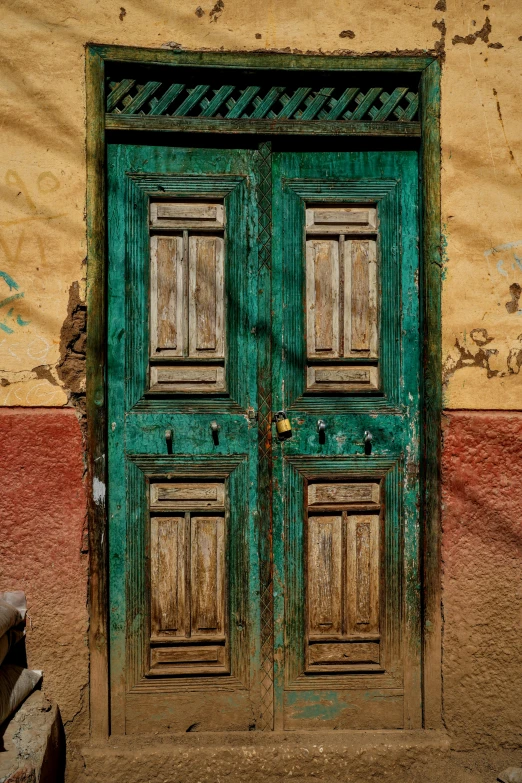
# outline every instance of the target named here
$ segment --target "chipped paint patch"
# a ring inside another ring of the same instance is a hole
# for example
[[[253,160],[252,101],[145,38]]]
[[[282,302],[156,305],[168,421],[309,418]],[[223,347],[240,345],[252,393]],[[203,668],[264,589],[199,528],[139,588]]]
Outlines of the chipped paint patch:
[[[93,500],[96,505],[105,505],[106,489],[105,483],[101,481],[96,477],[94,477],[92,486],[93,492]]]
[[[469,334],[469,342],[466,331],[461,338],[456,338],[454,350],[447,357],[443,366],[443,385],[447,385],[451,377],[459,370],[466,368],[475,368],[483,371],[487,379],[512,377],[519,374],[522,363],[522,334],[510,342],[490,336],[487,329],[482,328],[473,328]]]

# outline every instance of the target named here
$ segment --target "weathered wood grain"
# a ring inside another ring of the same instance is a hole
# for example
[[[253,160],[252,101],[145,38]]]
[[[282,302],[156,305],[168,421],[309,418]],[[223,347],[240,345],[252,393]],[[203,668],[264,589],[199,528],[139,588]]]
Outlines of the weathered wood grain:
[[[155,228],[172,228],[176,229],[201,228],[203,223],[207,227],[216,229],[224,227],[224,209],[222,204],[212,203],[184,202],[152,202],[151,207],[151,226]]]
[[[339,253],[338,242],[334,240],[325,240],[313,239],[307,241],[306,249],[307,261],[308,356],[313,357],[329,357],[336,358],[339,354]]]
[[[351,273],[351,351],[360,351],[369,352],[370,329],[369,316],[369,270],[368,243],[357,241],[350,242],[352,268]]]
[[[376,250],[377,213],[374,207],[362,208],[337,206],[306,208],[306,229],[307,355],[309,359],[336,360],[343,358],[378,358],[378,333],[379,282],[377,273]],[[315,367],[309,364],[307,371],[307,390],[314,392],[344,392],[373,391],[379,388],[379,374],[377,365],[369,368],[333,367]],[[374,235],[365,239],[353,235],[365,233]],[[328,238],[313,234],[330,234]]]
[[[229,670],[226,666],[226,648],[222,646],[185,645],[177,647],[152,647],[150,658],[150,669],[148,676],[199,676],[203,674],[212,674],[225,673]]]
[[[186,629],[186,593],[185,589],[186,573],[187,526],[185,516],[177,517],[151,517],[151,524],[151,632],[155,637],[172,636],[184,637]]]
[[[345,367],[333,364],[329,366],[322,366],[312,365],[307,368],[307,390],[317,392],[356,392],[375,391],[379,389],[379,368],[374,366],[360,367],[353,366]]]
[[[151,241],[151,277],[150,300],[150,323],[151,355],[182,356],[184,347],[183,328],[186,321],[183,258],[183,236],[152,236]]]
[[[207,636],[220,635],[224,632],[225,622],[225,548],[224,519],[220,517],[193,516],[191,520],[191,629],[193,633]]]
[[[341,604],[342,584],[342,519],[340,514],[336,516],[310,516],[308,522],[308,586],[309,632],[317,634],[326,633],[342,633],[342,608]]]
[[[88,319],[86,359],[87,483],[89,488],[107,486],[107,394],[105,385],[107,369],[107,263],[106,244],[107,234],[106,215],[106,149],[104,119],[105,60],[102,54],[93,47],[86,47],[86,147],[87,287],[87,305]],[[97,739],[106,739],[109,734],[109,675],[108,546],[107,505],[94,498],[94,491],[88,490],[89,580],[89,652],[90,722],[91,736]],[[119,721],[116,709],[113,722]]]
[[[441,172],[440,99],[441,62],[433,61],[423,71],[421,79],[422,93],[420,109],[423,132],[421,155],[421,174],[423,186],[422,206],[423,278],[422,317],[424,337],[424,367],[423,390],[425,415],[422,436],[425,529],[423,539],[423,578],[425,609],[423,617],[424,679],[424,724],[427,729],[442,728],[442,626],[441,603],[441,508],[440,489],[442,388],[441,384],[442,364],[441,337],[441,297],[443,258],[443,243],[441,217]],[[421,678],[418,666],[412,674],[415,685]],[[410,723],[416,726],[420,721],[415,717]]]
[[[187,365],[157,366],[151,365],[150,370],[150,391],[162,393],[175,392],[187,393],[200,392],[218,392],[225,390],[225,377],[224,366],[210,366],[204,367]]]
[[[344,521],[346,528],[346,573],[347,577],[346,604],[346,627],[347,633],[368,632],[379,632],[379,618],[380,602],[379,579],[380,562],[379,553],[379,516],[375,515],[346,515]]]
[[[224,246],[222,237],[200,236],[190,236],[189,243],[189,356],[200,357],[224,358]]]
[[[342,234],[347,235],[365,233],[363,232],[375,233],[377,226],[377,215],[375,207],[362,208],[357,207],[345,207],[325,206],[323,207],[306,208],[306,228],[307,234],[319,233],[324,234],[330,233],[338,235]]]
[[[382,729],[400,729],[404,727],[404,699],[402,690],[398,688],[381,689],[369,687],[359,690],[330,688],[326,682],[319,701],[317,690],[289,691],[285,696],[285,729],[292,731],[349,730],[374,730],[377,725]],[[318,704],[315,710],[310,709],[310,703]]]
[[[308,503],[309,507],[328,505],[332,504],[337,505],[354,503],[359,504],[363,503],[373,505],[378,505],[380,497],[380,487],[378,483],[319,483],[311,482],[308,486]]]
[[[380,659],[379,644],[370,642],[347,642],[345,643],[335,643],[313,644],[309,646],[308,652],[310,665],[343,665],[355,663],[371,663],[378,664]]]
[[[346,276],[351,282],[350,290],[349,323],[345,325],[345,338],[348,348],[345,356],[358,356],[378,357],[378,285],[376,263],[376,246],[374,240],[351,240],[346,242],[345,254],[346,262],[350,269],[345,271]]]
[[[210,67],[214,66],[244,69],[278,69],[292,72],[296,69],[314,69],[320,71],[341,71],[344,75],[361,72],[405,72],[420,73],[437,59],[434,54],[418,55],[405,55],[396,57],[369,55],[365,56],[345,54],[326,58],[322,55],[308,55],[271,52],[254,53],[248,52],[210,52],[156,49],[102,44],[91,44],[90,51],[101,58],[117,62],[165,65],[175,66]]]
[[[151,650],[151,665],[172,664],[197,664],[202,662],[220,664],[224,663],[224,647],[220,646],[192,646],[166,647],[156,647]]]
[[[167,483],[151,482],[150,489],[150,510],[186,510],[204,507],[219,509],[224,509],[224,502],[225,492],[223,483],[183,482],[171,482]]]
[[[308,134],[316,136],[362,136],[421,137],[420,122],[381,122],[377,123],[362,121],[314,121],[255,119],[246,120],[162,116],[118,115],[107,113],[105,116],[106,128],[110,130],[129,130],[155,132],[223,133],[236,134],[285,135],[299,135]]]

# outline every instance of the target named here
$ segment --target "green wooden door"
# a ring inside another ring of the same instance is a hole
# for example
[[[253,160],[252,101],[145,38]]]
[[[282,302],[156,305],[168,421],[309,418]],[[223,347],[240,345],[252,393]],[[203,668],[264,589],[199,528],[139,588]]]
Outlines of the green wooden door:
[[[108,146],[109,277],[108,282],[109,502],[111,725],[113,733],[282,729],[414,727],[420,725],[418,544],[419,380],[417,161],[416,153],[308,153],[271,150],[271,144],[215,142],[190,146]],[[293,437],[279,442],[272,419],[277,410],[287,410]]]
[[[294,437],[277,445],[274,454],[274,538],[275,696],[276,726],[287,729],[355,729],[419,727],[421,722],[420,681],[418,536],[419,524],[419,388],[420,348],[418,270],[418,166],[416,152],[282,152],[273,154],[273,406],[288,410]]]

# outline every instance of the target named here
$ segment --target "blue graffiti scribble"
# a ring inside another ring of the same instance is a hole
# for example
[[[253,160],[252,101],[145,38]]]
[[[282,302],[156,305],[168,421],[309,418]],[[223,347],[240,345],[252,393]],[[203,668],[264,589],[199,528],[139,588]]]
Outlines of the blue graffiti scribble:
[[[15,294],[0,301],[0,309],[11,302],[24,297],[24,293],[22,291],[21,293]]]
[[[507,278],[508,274],[503,268],[504,262],[501,258],[497,263],[497,271],[501,274]]]
[[[519,241],[507,243],[500,245],[494,247],[484,251],[484,256],[487,257],[495,253],[501,252],[505,250],[509,250],[520,246],[522,244],[522,240]]]
[[[0,278],[1,278],[5,281],[8,286],[10,290],[18,290],[19,286],[9,274],[5,272],[0,270]]]
[[[14,330],[6,321],[10,320],[20,326],[27,326],[30,322],[23,319],[19,313],[15,314],[15,307],[11,306],[7,311],[6,315],[0,323],[0,330],[7,334],[13,334]],[[3,279],[7,285],[10,291],[18,291],[19,286],[13,278],[8,274],[6,272],[0,271],[0,279]],[[4,308],[17,300],[25,297],[24,292],[18,292],[20,293],[13,294],[0,300],[0,309]]]

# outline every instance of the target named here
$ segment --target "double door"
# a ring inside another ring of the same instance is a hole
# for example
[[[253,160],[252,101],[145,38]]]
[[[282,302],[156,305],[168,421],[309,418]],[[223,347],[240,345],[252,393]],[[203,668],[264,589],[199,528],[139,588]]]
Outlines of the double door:
[[[184,146],[108,145],[109,277],[108,281],[109,501],[111,723],[112,733],[215,731],[413,728],[421,725],[419,593],[419,428],[418,158],[416,151],[348,152],[255,141],[210,139]]]

